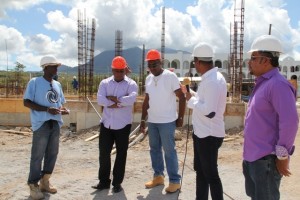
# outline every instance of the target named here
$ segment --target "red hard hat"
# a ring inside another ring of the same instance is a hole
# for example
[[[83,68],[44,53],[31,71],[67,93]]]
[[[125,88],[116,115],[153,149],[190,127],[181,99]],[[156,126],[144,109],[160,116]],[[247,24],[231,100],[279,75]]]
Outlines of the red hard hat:
[[[160,60],[161,59],[161,55],[160,52],[154,49],[150,49],[152,50],[149,50],[146,57],[146,61],[156,60]]]
[[[125,69],[127,65],[126,62],[126,61],[123,57],[119,56],[115,57],[112,61],[112,65],[110,66],[114,69]]]

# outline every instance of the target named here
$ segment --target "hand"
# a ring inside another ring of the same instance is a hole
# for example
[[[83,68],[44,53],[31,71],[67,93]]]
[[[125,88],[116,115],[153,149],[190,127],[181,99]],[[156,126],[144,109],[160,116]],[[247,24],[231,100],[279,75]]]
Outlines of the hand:
[[[181,84],[180,86],[181,88],[181,90],[185,95],[187,92],[186,86]]]
[[[148,134],[146,132],[145,121],[141,121],[140,124],[140,130],[139,131],[145,135]]]
[[[192,97],[191,93],[187,92],[185,95],[186,101],[190,101],[188,100]]]
[[[121,103],[117,100],[119,99],[115,96],[107,96],[106,98],[116,103]]]
[[[110,106],[107,107],[109,108],[119,108],[116,102],[115,104],[114,104]]]
[[[60,111],[62,115],[66,115],[70,113],[70,110],[64,107],[60,108]]]
[[[53,115],[61,114],[61,110],[58,108],[53,107],[49,107],[47,110],[47,112]]]
[[[185,95],[186,101],[188,101],[192,96],[190,92],[187,92],[187,89],[185,85],[180,85],[182,93],[186,94]]]
[[[289,159],[282,160],[276,159],[276,166],[279,173],[284,176],[290,176],[291,174],[290,170],[289,169]]]

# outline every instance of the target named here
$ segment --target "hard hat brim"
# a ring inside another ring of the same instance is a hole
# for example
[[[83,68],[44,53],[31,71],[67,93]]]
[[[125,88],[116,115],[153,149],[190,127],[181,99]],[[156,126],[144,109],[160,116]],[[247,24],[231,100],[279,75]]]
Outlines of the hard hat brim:
[[[61,63],[47,63],[41,66],[44,68],[48,66],[59,66],[57,67],[61,66]]]

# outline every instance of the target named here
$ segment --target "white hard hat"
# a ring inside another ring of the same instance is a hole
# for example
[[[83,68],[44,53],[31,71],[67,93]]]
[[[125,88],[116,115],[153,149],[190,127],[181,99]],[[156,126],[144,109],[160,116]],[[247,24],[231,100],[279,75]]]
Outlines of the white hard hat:
[[[256,51],[265,51],[274,52],[283,53],[283,48],[281,42],[275,36],[271,35],[263,35],[258,37],[253,41],[251,48],[249,52],[250,53]]]
[[[213,50],[211,46],[205,43],[201,43],[197,44],[194,48],[193,52],[192,57],[196,57],[200,60],[205,61],[211,61],[213,56],[214,55]]]
[[[53,56],[45,56],[41,58],[40,65],[43,69],[44,68],[47,66],[60,66],[61,64],[61,63],[57,61],[57,59]]]
[[[76,76],[73,76],[73,79],[76,79]]]

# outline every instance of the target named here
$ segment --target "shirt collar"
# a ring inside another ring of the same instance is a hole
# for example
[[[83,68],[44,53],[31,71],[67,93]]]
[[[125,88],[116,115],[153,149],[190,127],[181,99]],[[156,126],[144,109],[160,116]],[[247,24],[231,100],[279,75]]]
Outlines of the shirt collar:
[[[279,71],[278,67],[275,68],[267,72],[259,77],[256,78],[256,80],[265,79],[269,79],[273,77],[273,76],[279,72]]]
[[[125,75],[123,80],[120,82],[124,81],[129,82],[129,78]],[[114,76],[111,76],[110,79],[110,81],[117,82],[114,80]]]
[[[200,77],[203,79],[204,79],[208,77],[212,74],[217,72],[218,68],[217,70],[217,67],[213,67],[213,68],[209,70]]]

